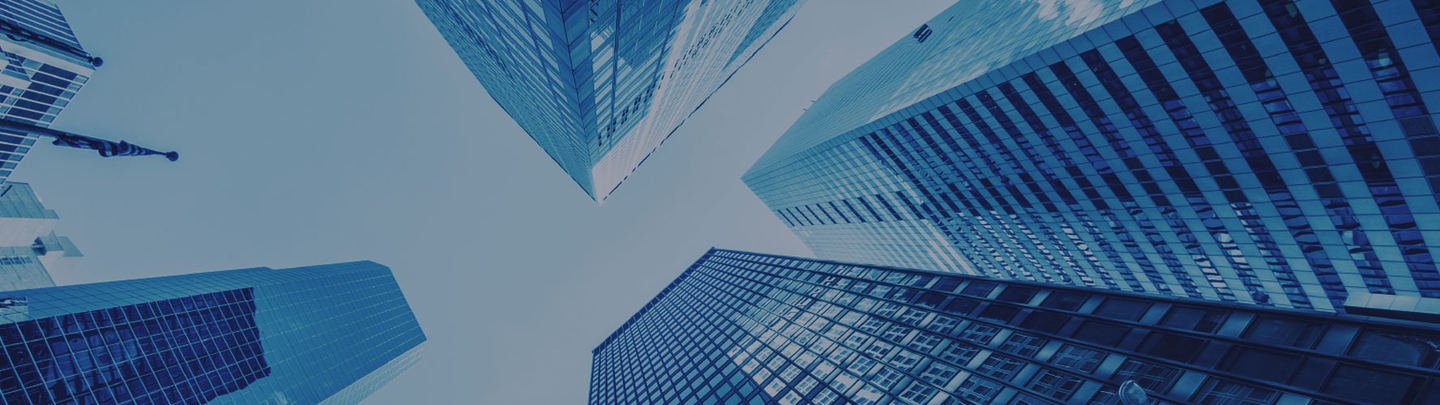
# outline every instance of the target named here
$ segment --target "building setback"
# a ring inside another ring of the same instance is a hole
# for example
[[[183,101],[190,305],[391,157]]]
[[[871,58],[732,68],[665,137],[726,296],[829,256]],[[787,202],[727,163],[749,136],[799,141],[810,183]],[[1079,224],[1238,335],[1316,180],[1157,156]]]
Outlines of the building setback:
[[[4,346],[4,366],[0,368],[0,396],[6,404],[100,403],[165,404],[356,404],[419,360],[426,339],[388,268],[372,262],[354,262],[278,270],[258,268],[5,292],[0,292],[0,341]]]
[[[1323,311],[1344,311],[1346,307],[1409,312],[1440,298],[1440,276],[1434,260],[1440,241],[1440,143],[1430,108],[1440,102],[1440,3],[1426,0],[1398,1],[1187,0],[1104,2],[1106,7],[1057,12],[1037,4],[996,0],[957,4],[832,87],[743,178],[753,191],[821,257],[1010,278]],[[972,43],[1006,49],[955,61],[955,50]],[[967,16],[1009,15],[1016,23]]]
[[[712,249],[595,349],[589,404],[855,404],[859,405],[1052,404],[1121,404],[1115,393],[1121,384],[1134,380],[1156,404],[1440,404],[1440,371],[1436,370],[1440,332],[1435,323],[1397,321],[1090,288],[863,265]]]
[[[423,11],[487,91],[548,154],[596,201],[602,201],[790,20],[805,0],[622,0],[600,1],[550,0],[528,1],[416,0]]]
[[[0,53],[4,58],[0,73],[0,118],[47,127],[93,74],[102,61],[84,51],[57,6],[44,0],[0,0],[0,47]],[[0,185],[4,182],[39,138],[32,134],[0,130]]]
[[[55,286],[51,272],[68,272],[78,261],[82,254],[69,238],[56,236],[54,229],[60,220],[55,211],[46,208],[28,183],[7,182],[0,185],[0,291],[49,287]]]

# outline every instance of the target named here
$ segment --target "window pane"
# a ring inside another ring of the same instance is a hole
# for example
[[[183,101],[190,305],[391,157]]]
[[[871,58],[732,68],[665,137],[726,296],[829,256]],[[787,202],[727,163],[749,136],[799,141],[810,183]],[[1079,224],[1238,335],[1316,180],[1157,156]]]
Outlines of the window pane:
[[[1092,321],[1087,321],[1072,335],[1075,339],[1112,347],[1119,343],[1128,332],[1129,328],[1117,325],[1110,324]]]
[[[1260,343],[1307,348],[1312,348],[1320,333],[1320,326],[1296,320],[1262,317],[1258,317],[1252,323],[1244,335],[1244,337]]]
[[[1362,368],[1342,365],[1337,367],[1329,382],[1325,386],[1322,391],[1345,399],[1366,403],[1385,404],[1400,404],[1414,382],[1414,378]]]
[[[1021,326],[1027,329],[1055,334],[1059,332],[1071,317],[1060,314],[1041,311],[1034,311],[1026,317]]]
[[[1182,362],[1188,362],[1198,352],[1205,342],[1201,339],[1156,332],[1152,332],[1142,345],[1139,351],[1159,357]]]
[[[1240,375],[1281,383],[1286,383],[1298,367],[1301,360],[1299,356],[1286,355],[1267,351],[1238,347],[1230,351],[1231,355],[1222,368]]]
[[[1075,311],[1090,297],[1087,295],[1073,292],[1059,291],[1052,291],[1046,299],[1041,305],[1042,307],[1051,308],[1069,311]]]
[[[1138,320],[1143,316],[1150,306],[1150,304],[1145,302],[1114,298],[1108,298],[1103,304],[1094,311],[1094,314],[1121,320],[1134,321]]]
[[[1005,288],[997,297],[997,300],[1020,303],[1028,303],[1038,291],[1038,288],[1010,285]]]
[[[1173,307],[1161,322],[1160,325],[1181,329],[1185,329],[1207,333],[1213,333],[1225,319],[1226,313],[1222,311],[1213,311],[1184,307]]]
[[[1347,353],[1352,356],[1364,359],[1429,368],[1434,366],[1437,354],[1437,350],[1429,345],[1435,345],[1440,339],[1419,337],[1372,331],[1363,331]]]

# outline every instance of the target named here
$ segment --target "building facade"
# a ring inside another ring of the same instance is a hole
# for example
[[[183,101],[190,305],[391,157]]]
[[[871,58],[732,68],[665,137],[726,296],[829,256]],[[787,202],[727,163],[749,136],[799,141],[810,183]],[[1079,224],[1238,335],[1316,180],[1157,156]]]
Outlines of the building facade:
[[[278,270],[258,268],[103,283],[0,292],[0,335],[6,361],[0,369],[0,396],[6,404],[101,403],[167,404],[356,404],[419,360],[426,339],[388,267],[371,262],[355,262]]]
[[[7,182],[0,185],[0,291],[51,287],[55,286],[50,272],[66,272],[72,269],[82,255],[69,238],[57,236],[53,230],[60,220],[55,211],[46,208],[28,183]]]
[[[1353,315],[1341,315],[1110,290],[843,263],[712,249],[595,349],[589,404],[776,404],[789,405],[1120,404],[1115,391],[1128,380],[1140,385],[1155,404],[1269,405],[1274,404],[1440,404],[1439,330],[1433,322],[1393,322]]]
[[[823,258],[1285,307],[1340,311],[1346,306],[1414,309],[1440,298],[1440,276],[1434,260],[1440,241],[1440,143],[1429,106],[1440,102],[1440,3],[1426,0],[1402,1],[1185,0],[1106,2],[1105,8],[1066,14],[1035,3],[995,1],[957,4],[832,87],[743,177],[752,190]],[[982,45],[1015,30],[1034,30],[1074,22],[1033,44],[999,46],[1017,50],[970,61],[927,62],[960,46],[936,39],[969,34]],[[958,14],[1000,13],[1023,22],[1013,25]]]
[[[93,74],[102,61],[84,51],[57,6],[42,0],[0,0],[0,47],[5,64],[0,71],[0,118],[47,127]],[[31,134],[0,130],[0,185],[4,182],[39,138]]]
[[[805,0],[538,0],[416,0],[424,12],[487,91],[550,156],[596,201],[603,201],[642,162],[790,20]]]

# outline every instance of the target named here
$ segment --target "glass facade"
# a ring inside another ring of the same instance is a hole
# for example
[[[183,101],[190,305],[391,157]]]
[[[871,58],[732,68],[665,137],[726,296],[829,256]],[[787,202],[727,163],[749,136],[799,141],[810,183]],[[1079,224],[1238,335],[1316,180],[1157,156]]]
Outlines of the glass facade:
[[[372,262],[355,262],[279,270],[260,268],[103,283],[2,292],[0,296],[0,395],[5,404],[347,404],[357,403],[418,360],[426,339],[388,268]]]
[[[59,220],[55,211],[46,208],[29,184],[16,182],[0,183],[0,291],[49,287],[55,286],[51,276],[52,271],[69,271],[82,255],[68,238],[57,236],[53,231]]]
[[[100,61],[84,52],[57,6],[42,0],[0,0],[0,47],[0,52],[5,59],[0,70],[0,118],[47,127],[93,74]],[[9,131],[0,131],[0,185],[4,182],[39,138],[29,134]]]
[[[488,92],[551,157],[596,201],[603,201],[643,161],[791,19],[805,0],[416,0],[420,7]]]
[[[1154,404],[1440,404],[1439,329],[1432,323],[1377,321],[1370,318],[1110,290],[843,263],[712,249],[594,350],[590,404],[819,404],[823,405],[1120,404],[1115,392],[1121,383],[1133,380],[1147,391]]]
[[[1440,1],[1167,0],[1106,4],[1090,22],[998,58],[956,62],[934,73],[908,55],[951,50],[930,44],[946,32],[1009,30],[1003,20],[948,15],[970,10],[962,3],[928,23],[929,41],[918,31],[851,74],[868,82],[844,79],[825,93],[872,99],[831,101],[869,106],[810,109],[743,178],[753,191],[821,257],[844,260],[1254,304],[1344,312],[1347,307],[1383,307],[1423,313],[1440,299],[1440,275],[1433,260],[1440,242],[1440,141],[1428,106],[1440,102]],[[1022,2],[985,2],[991,10],[1014,10],[1023,27],[1058,19],[1043,6]]]

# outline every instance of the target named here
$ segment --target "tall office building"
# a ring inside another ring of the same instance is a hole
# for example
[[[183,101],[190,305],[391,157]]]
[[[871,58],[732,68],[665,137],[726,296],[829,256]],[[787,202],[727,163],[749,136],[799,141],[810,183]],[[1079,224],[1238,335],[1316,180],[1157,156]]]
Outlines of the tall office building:
[[[1368,1],[1218,0],[1113,1],[1075,3],[1096,6],[1064,11],[1057,4],[990,0],[958,3],[833,86],[743,177],[752,190],[821,257],[973,274],[1335,312],[1347,304],[1381,310],[1412,309],[1440,298],[1440,276],[1434,261],[1440,242],[1440,146],[1430,106],[1440,104],[1440,2],[1425,0]]]
[[[644,160],[789,21],[805,0],[615,0],[593,1],[561,0],[416,0],[421,8],[489,93],[550,156],[596,201],[604,201]]]
[[[0,343],[4,343],[4,362],[0,364],[0,394],[6,404],[102,403],[149,404],[356,404],[418,361],[426,339],[389,269],[373,262],[355,262],[278,270],[258,268],[103,283],[0,292]]]
[[[0,72],[0,119],[12,120],[47,127],[87,81],[102,61],[84,51],[57,6],[42,0],[0,0],[0,47],[4,65]],[[26,133],[0,130],[0,184],[4,183],[38,138]]]
[[[1436,370],[1440,333],[1434,322],[1387,322],[1361,317],[1099,289],[850,264],[712,249],[594,350],[589,404],[770,404],[793,405],[1120,404],[1116,391],[1132,380],[1157,404],[1313,405],[1344,404],[1440,404],[1440,371]]]
[[[70,270],[82,255],[69,238],[56,236],[54,229],[60,220],[54,211],[46,208],[28,183],[8,182],[0,185],[0,291],[49,287],[55,286],[50,273],[55,271],[64,272]]]

